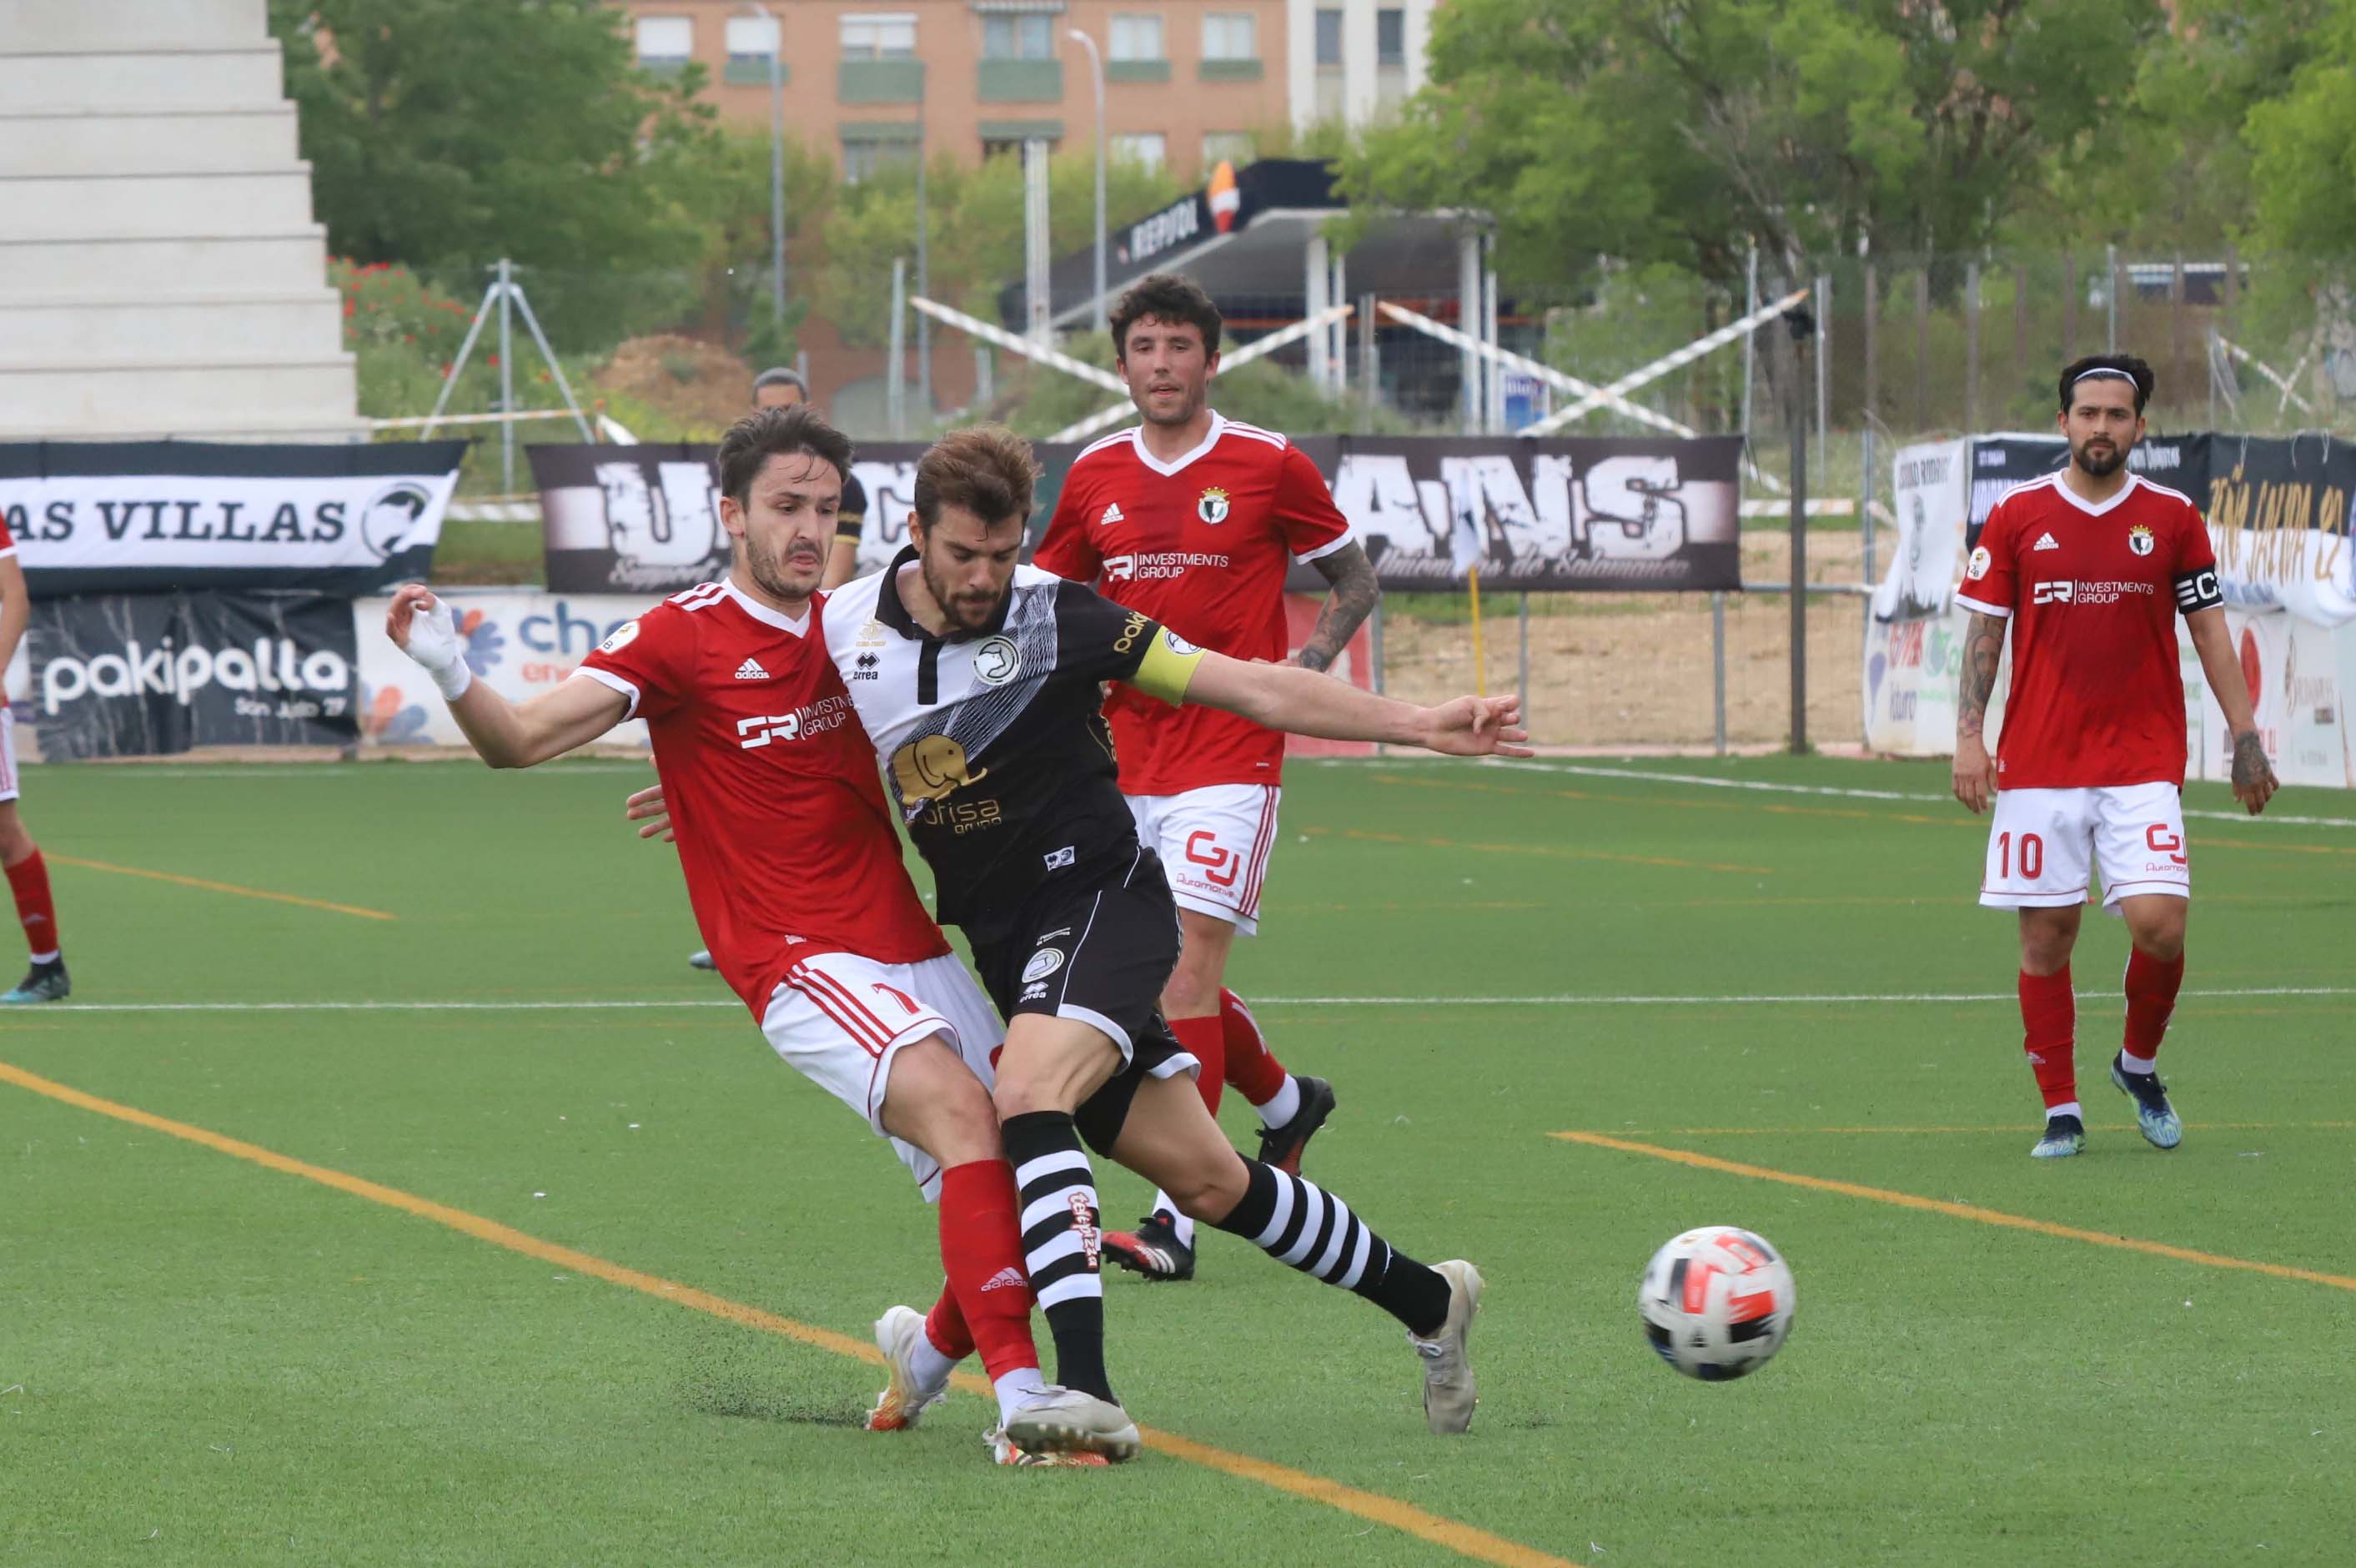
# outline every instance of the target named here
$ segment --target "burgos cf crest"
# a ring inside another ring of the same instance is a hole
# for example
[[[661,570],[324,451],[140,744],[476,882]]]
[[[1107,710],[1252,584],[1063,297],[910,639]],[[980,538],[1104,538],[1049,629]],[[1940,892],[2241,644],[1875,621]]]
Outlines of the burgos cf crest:
[[[2146,525],[2136,525],[2130,529],[2126,541],[2132,553],[2138,556],[2148,556],[2155,549],[2155,538],[2151,530]]]
[[[1215,487],[1205,489],[1198,499],[1197,509],[1198,517],[1205,523],[1215,525],[1224,522],[1229,515],[1229,495],[1226,490]]]

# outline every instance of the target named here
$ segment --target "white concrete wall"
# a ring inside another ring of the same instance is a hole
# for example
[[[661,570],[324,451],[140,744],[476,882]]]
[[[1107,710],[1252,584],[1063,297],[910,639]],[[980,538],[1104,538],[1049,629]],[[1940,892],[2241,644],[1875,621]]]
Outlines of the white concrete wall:
[[[0,439],[171,435],[346,440],[359,436],[351,357],[341,349],[341,303],[325,279],[325,233],[312,217],[309,166],[298,158],[294,109],[283,97],[281,49],[267,31],[267,0],[0,0]]]

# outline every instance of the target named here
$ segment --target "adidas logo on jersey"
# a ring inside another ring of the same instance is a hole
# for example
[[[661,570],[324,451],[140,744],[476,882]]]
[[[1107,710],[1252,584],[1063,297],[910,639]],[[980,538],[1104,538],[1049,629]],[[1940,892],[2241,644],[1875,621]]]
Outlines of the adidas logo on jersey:
[[[1001,1269],[980,1288],[985,1294],[1001,1288],[1026,1288],[1028,1281],[1022,1272],[1010,1265]]]
[[[2050,532],[2041,535],[2032,547],[2032,551],[2040,551],[2057,550],[2061,548],[2058,541]]]
[[[754,659],[749,657],[734,671],[734,678],[740,680],[765,680],[768,678],[768,672]]]
[[[1108,505],[1098,520],[1100,526],[1107,526],[1125,521],[1125,517],[1117,502]]]

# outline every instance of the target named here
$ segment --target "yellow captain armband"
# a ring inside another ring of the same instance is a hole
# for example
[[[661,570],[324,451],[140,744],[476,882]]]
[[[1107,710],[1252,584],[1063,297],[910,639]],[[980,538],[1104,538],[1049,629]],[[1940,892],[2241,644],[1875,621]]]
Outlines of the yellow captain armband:
[[[863,531],[863,513],[844,511],[839,512],[835,535],[837,539],[848,540],[855,542],[861,540]]]
[[[1145,693],[1175,707],[1182,704],[1205,651],[1177,637],[1165,628],[1157,628],[1148,641],[1135,673],[1128,678],[1128,683]]]

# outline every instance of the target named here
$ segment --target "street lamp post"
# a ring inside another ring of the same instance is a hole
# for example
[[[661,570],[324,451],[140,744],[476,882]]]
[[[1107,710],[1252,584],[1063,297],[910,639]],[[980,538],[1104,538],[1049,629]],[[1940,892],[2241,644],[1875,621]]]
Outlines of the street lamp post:
[[[782,54],[783,21],[772,7],[746,0],[741,8],[743,15],[767,19],[771,25],[768,67],[772,122],[771,221],[771,287],[773,312],[776,323],[782,330],[786,306],[784,99]]]
[[[1102,58],[1094,39],[1081,29],[1071,28],[1066,35],[1085,48],[1090,59],[1095,108],[1095,235],[1093,279],[1095,323],[1101,329],[1107,323],[1107,209],[1105,84]]]

